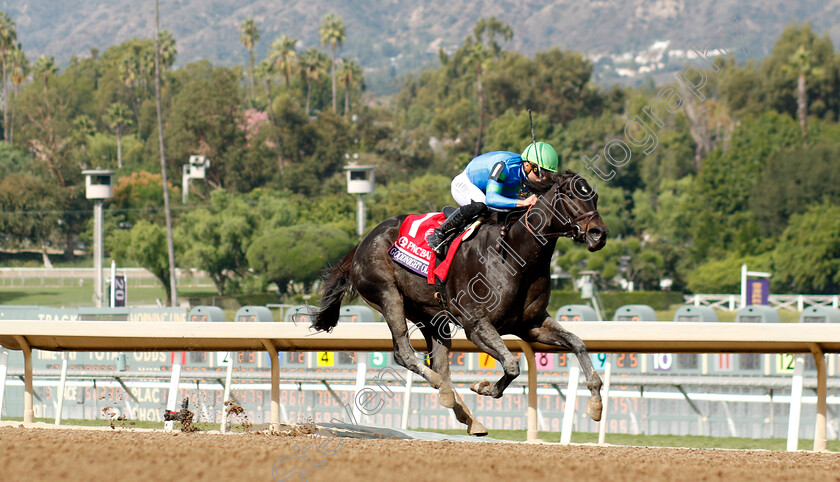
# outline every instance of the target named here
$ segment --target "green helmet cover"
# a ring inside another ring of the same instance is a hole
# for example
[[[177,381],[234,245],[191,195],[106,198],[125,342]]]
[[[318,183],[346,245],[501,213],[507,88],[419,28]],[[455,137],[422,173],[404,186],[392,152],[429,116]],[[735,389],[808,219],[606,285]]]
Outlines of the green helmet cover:
[[[528,145],[521,155],[522,159],[538,165],[541,168],[553,172],[557,172],[559,163],[558,154],[552,146],[544,142],[536,142]]]

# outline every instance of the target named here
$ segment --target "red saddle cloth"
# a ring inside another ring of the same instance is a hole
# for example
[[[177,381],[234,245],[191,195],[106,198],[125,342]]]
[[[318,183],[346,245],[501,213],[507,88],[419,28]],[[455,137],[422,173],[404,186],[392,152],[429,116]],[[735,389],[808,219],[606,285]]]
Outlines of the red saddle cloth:
[[[389,250],[389,254],[393,260],[410,271],[427,278],[429,284],[434,284],[436,276],[445,281],[454,256],[461,243],[464,233],[462,233],[451,243],[445,260],[436,266],[436,254],[429,248],[426,238],[432,233],[434,229],[440,226],[446,219],[443,213],[430,213],[426,214],[410,215],[402,222],[397,240]]]

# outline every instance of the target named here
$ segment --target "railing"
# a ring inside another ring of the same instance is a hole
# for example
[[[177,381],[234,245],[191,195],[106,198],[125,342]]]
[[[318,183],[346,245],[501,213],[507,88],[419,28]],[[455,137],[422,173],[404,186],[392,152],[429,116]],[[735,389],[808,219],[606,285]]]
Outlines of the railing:
[[[831,306],[835,308],[840,307],[840,295],[771,295],[769,297],[769,303],[775,309],[783,309],[793,311],[803,311],[807,308],[813,306]],[[715,309],[725,311],[737,311],[740,307],[740,295],[730,294],[697,294],[693,295],[684,295],[685,304],[692,304],[696,306],[709,306]]]
[[[271,361],[271,425],[280,426],[280,371],[278,351],[318,351],[322,350],[383,351],[393,348],[393,339],[387,326],[382,323],[356,323],[340,324],[330,333],[311,333],[307,327],[284,323],[222,323],[83,321],[75,323],[9,320],[0,322],[0,346],[24,351],[24,422],[32,422],[34,418],[32,349],[62,351],[268,351]],[[699,353],[811,353],[816,361],[817,375],[817,414],[815,426],[814,450],[826,450],[827,383],[825,353],[840,353],[840,324],[748,324],[722,323],[710,331],[708,323],[651,322],[586,322],[562,323],[583,340],[592,352]],[[538,343],[528,344],[510,335],[501,338],[510,351],[523,351],[527,362],[528,388],[528,439],[537,438],[537,366],[533,350],[548,352],[565,351],[561,348]],[[793,397],[801,407],[804,359],[798,358],[794,376]],[[479,350],[459,331],[451,340],[452,352],[474,352]],[[792,411],[788,434],[789,450],[799,423],[799,414]],[[578,370],[571,370],[568,394],[577,394]],[[425,350],[425,342],[419,333],[413,333],[410,342],[416,350]],[[356,387],[364,388],[364,370],[358,370]],[[172,373],[173,384],[177,387],[180,365],[175,364]],[[609,397],[610,368],[606,368],[605,398]],[[575,402],[567,399],[566,410],[573,413]],[[168,404],[174,408],[175,391],[171,391]],[[571,434],[571,424],[567,428],[565,416],[563,433]]]
[[[47,288],[64,287],[93,287],[96,275],[93,268],[0,268],[0,287],[43,287]],[[144,268],[118,268],[118,274],[125,275],[128,287],[160,287],[160,281],[150,272]],[[210,287],[214,286],[206,272],[194,269],[187,269],[177,268],[176,277],[179,286],[190,287]],[[110,276],[110,269],[105,269],[106,276]]]

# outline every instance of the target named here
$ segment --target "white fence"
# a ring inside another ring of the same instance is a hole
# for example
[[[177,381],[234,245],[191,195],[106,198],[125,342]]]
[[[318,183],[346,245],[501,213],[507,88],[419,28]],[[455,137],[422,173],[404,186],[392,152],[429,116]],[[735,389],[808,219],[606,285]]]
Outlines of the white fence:
[[[775,309],[783,309],[793,311],[803,311],[807,308],[813,306],[831,306],[835,308],[840,307],[840,295],[771,295],[769,297],[769,304]],[[725,311],[737,311],[740,307],[740,295],[732,294],[697,294],[693,295],[684,295],[685,304],[692,304],[696,306],[709,306],[715,309]]]
[[[95,280],[95,270],[91,268],[16,268],[0,268],[0,287],[45,287],[49,288],[62,287],[93,287]],[[119,268],[118,274],[125,275],[128,287],[161,287],[160,281],[150,272],[144,268]],[[188,268],[184,269],[178,268],[176,272],[178,286],[189,287],[210,287],[214,286],[211,279],[206,272]],[[110,269],[104,269],[105,277],[110,276]]]

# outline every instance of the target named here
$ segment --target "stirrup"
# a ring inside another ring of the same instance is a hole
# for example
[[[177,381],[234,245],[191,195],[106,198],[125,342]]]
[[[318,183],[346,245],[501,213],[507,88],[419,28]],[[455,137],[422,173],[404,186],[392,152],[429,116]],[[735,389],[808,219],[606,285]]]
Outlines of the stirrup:
[[[474,234],[477,229],[482,223],[482,219],[480,217],[470,225],[464,232],[462,239],[462,241],[466,241]]]
[[[440,254],[440,249],[441,251],[446,241],[446,237],[439,236],[437,232],[433,232],[426,240],[431,250],[437,254]]]

